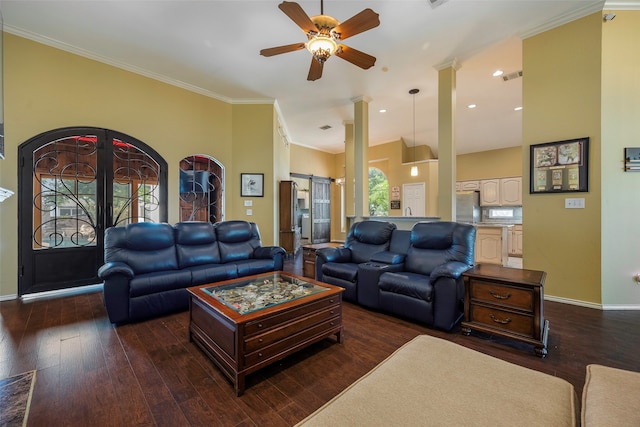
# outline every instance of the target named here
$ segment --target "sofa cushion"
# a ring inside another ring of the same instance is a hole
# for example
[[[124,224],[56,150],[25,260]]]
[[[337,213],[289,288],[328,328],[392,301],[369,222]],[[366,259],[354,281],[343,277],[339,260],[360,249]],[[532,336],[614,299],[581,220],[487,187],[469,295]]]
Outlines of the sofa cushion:
[[[219,264],[221,259],[214,225],[208,222],[181,222],[174,226],[177,256],[179,267],[183,268],[197,265],[212,264]]]
[[[408,272],[385,272],[380,276],[379,283],[380,290],[408,296],[412,298],[421,299],[431,303],[433,296],[433,287],[431,284],[429,276]]]
[[[329,263],[325,263],[322,267],[323,276],[329,276],[337,278],[351,282],[355,282],[357,277],[358,269],[358,264],[350,263]]]
[[[211,264],[188,267],[184,269],[191,272],[191,286],[194,286],[237,278],[238,277],[237,266],[232,263],[228,264]]]
[[[396,229],[396,225],[392,223],[379,221],[363,221],[354,224],[351,228],[345,242],[345,247],[351,251],[351,261],[355,263],[361,263],[369,261],[375,253],[388,250],[392,233]]]
[[[248,260],[240,260],[235,262],[234,264],[237,268],[238,276],[241,277],[267,272],[274,271],[275,267],[275,259],[250,259]]]
[[[136,297],[151,294],[164,292],[170,290],[189,287],[191,284],[191,272],[187,270],[182,270],[168,271],[159,271],[136,276],[131,280],[129,293],[131,297]]]
[[[129,265],[136,275],[158,271],[173,270],[178,268],[173,228],[170,224],[160,223],[143,222],[131,224],[123,227],[112,227],[107,229],[105,233],[105,262],[123,262]]]
[[[438,266],[451,261],[458,261],[471,266],[474,262],[475,228],[471,225],[452,222],[424,222],[415,224],[411,232],[411,244],[405,260],[405,267],[407,271],[428,275]]]
[[[216,234],[220,250],[221,262],[226,263],[253,258],[254,249],[261,246],[258,228],[256,224],[245,221],[236,220],[238,221],[228,221],[216,224]]]

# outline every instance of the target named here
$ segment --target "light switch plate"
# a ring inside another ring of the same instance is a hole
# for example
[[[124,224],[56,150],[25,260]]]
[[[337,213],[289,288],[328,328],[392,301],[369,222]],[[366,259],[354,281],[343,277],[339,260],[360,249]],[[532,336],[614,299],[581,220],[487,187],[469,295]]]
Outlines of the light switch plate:
[[[585,207],[585,199],[583,198],[566,198],[565,201],[565,208],[568,209],[584,209]]]
[[[244,202],[244,206],[247,207],[253,206],[252,205],[252,200],[245,200]]]

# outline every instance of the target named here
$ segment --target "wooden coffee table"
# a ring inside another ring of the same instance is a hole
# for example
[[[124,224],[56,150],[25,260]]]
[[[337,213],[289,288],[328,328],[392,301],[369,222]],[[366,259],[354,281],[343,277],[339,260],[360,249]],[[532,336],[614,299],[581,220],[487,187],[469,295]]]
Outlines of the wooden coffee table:
[[[342,342],[342,288],[284,272],[272,272],[189,288],[190,298],[190,316],[189,339],[198,345],[234,384],[236,395],[240,396],[244,392],[246,375],[258,370],[322,339],[335,335],[338,343]]]

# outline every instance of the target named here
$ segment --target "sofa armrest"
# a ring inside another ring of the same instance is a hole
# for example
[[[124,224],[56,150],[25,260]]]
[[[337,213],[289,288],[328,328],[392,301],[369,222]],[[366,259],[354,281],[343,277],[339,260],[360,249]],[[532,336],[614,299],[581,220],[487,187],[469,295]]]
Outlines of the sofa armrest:
[[[337,247],[335,248],[321,248],[316,251],[316,257],[320,257],[323,262],[351,262],[351,253],[350,249],[342,247]]]
[[[462,262],[456,261],[452,261],[444,264],[439,265],[431,272],[430,276],[430,280],[433,285],[438,279],[443,277],[450,278],[454,280],[459,279],[464,272],[472,267]]]
[[[132,268],[127,264],[123,262],[108,262],[99,268],[98,273],[98,277],[103,280],[118,274],[122,274],[129,279],[134,278],[135,274]]]
[[[264,247],[259,247],[255,248],[254,253],[254,258],[259,259],[271,259],[275,258],[279,254],[284,255],[285,251],[282,247],[276,246],[266,246]]]
[[[374,254],[371,259],[371,262],[388,264],[392,265],[396,265],[404,263],[406,255],[404,254],[387,251],[383,251]]]

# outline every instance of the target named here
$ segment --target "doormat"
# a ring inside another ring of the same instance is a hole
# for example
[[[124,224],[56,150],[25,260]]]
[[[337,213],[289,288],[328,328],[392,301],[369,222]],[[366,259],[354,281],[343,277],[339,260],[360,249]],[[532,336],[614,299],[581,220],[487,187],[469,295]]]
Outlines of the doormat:
[[[3,408],[0,412],[0,426],[5,427],[26,426],[31,402],[31,398],[35,382],[36,371],[34,370],[8,378],[0,380],[0,408]]]

